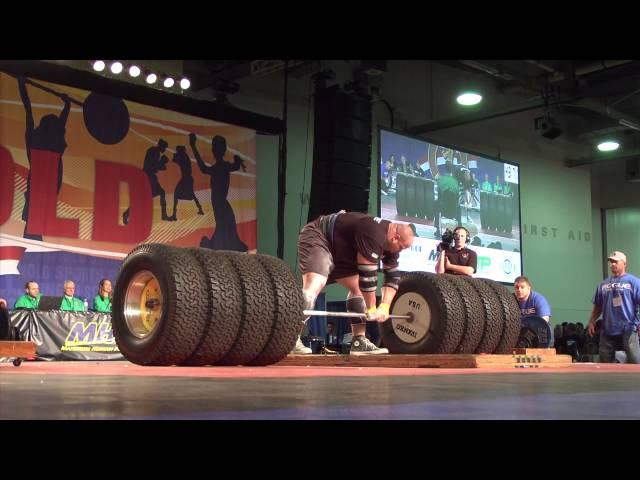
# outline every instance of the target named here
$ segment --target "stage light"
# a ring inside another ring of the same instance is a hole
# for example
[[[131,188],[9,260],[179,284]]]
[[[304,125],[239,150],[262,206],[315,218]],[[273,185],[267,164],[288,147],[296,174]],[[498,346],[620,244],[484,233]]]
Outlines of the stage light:
[[[464,92],[457,97],[457,101],[460,105],[467,106],[472,106],[477,104],[481,102],[482,96],[475,92]]]
[[[154,73],[149,73],[146,78],[146,82],[149,84],[153,84],[155,83],[157,79],[157,75]]]
[[[110,69],[113,74],[117,74],[121,73],[123,69],[123,64],[117,61],[111,64]]]
[[[93,62],[93,69],[98,72],[102,72],[105,68],[106,67],[105,62],[101,60],[98,60]]]
[[[190,80],[186,78],[182,78],[180,82],[180,86],[182,90],[187,90],[190,86]]]
[[[618,149],[619,147],[619,143],[614,140],[609,140],[599,143],[597,147],[599,151],[606,152],[613,151]]]
[[[129,75],[134,78],[138,77],[140,75],[141,71],[139,67],[135,65],[131,65],[129,68]]]
[[[165,79],[163,84],[165,88],[171,88],[174,84],[175,82],[173,78],[169,77],[165,78]]]

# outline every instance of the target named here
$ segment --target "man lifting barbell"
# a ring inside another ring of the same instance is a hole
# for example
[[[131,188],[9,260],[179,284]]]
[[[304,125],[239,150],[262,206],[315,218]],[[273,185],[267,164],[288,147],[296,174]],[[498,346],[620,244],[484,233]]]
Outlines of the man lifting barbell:
[[[303,278],[303,293],[306,310],[313,309],[317,297],[326,284],[336,282],[348,289],[347,312],[367,313],[367,318],[358,317],[352,318],[352,340],[351,353],[355,355],[388,354],[387,348],[379,348],[365,337],[366,320],[384,322],[389,316],[389,307],[396,293],[401,274],[398,268],[399,251],[411,247],[415,234],[415,226],[408,224],[395,223],[361,213],[342,211],[334,214],[322,216],[304,226],[299,235],[298,246],[299,265]],[[381,304],[376,308],[377,271],[381,260],[384,273]],[[312,350],[304,346],[299,336],[291,354],[309,354]]]

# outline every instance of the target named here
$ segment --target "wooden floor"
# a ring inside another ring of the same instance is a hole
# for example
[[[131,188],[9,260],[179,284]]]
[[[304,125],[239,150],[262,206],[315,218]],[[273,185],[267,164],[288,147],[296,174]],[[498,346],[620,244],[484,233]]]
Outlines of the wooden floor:
[[[125,362],[55,362],[27,361],[17,368],[10,363],[0,363],[0,419],[135,419],[170,420],[177,419],[304,420],[328,419],[339,420],[463,419],[640,419],[640,365],[602,364],[572,364],[551,368],[506,368],[502,365],[486,365],[482,368],[445,368],[362,366],[289,366],[279,365],[264,367],[144,367]]]

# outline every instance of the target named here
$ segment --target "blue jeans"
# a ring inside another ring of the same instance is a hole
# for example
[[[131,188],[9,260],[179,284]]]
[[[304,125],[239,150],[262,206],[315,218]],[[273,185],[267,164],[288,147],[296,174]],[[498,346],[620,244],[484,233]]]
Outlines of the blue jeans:
[[[627,363],[640,364],[640,345],[637,330],[626,332],[620,335],[612,336],[605,335],[601,333],[600,337],[599,350],[600,362],[605,363],[614,363],[615,350],[624,350],[627,356]]]

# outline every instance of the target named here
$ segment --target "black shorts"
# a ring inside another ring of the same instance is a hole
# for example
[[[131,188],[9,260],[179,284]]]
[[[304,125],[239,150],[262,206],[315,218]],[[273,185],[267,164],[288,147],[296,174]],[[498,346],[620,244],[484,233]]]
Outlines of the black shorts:
[[[298,239],[298,256],[299,266],[302,274],[309,273],[316,273],[324,276],[328,278],[334,267],[333,257],[328,240],[319,225],[321,219],[316,219],[303,227]]]

